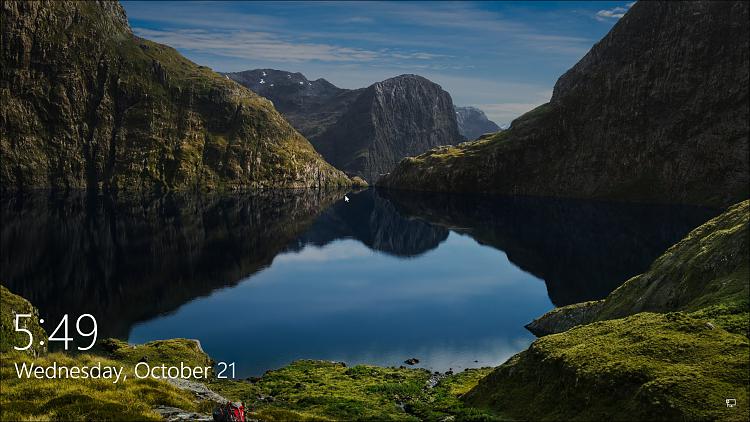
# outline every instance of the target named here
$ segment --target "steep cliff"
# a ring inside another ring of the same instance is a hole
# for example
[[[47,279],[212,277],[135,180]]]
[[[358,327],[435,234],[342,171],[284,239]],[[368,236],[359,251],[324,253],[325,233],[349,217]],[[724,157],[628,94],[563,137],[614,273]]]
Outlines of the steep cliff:
[[[453,144],[464,140],[459,131],[450,95],[438,85],[418,75],[402,75],[376,83],[366,88],[351,90],[339,89],[323,79],[309,81],[302,74],[268,69],[260,69],[249,71],[225,74],[231,78],[271,100],[298,130],[305,135],[328,162],[349,174],[360,176],[370,182],[387,172],[401,159],[408,156],[422,153],[436,146]]]
[[[557,81],[551,101],[514,121],[510,129],[489,138],[451,148],[442,148],[404,161],[378,183],[386,186],[420,190],[475,191],[498,193],[599,198],[720,205],[725,206],[748,197],[748,60],[748,2],[637,2],[601,41],[577,64]]]
[[[123,8],[115,2],[2,2],[2,48],[0,52],[0,185],[4,188],[46,187],[67,188],[141,189],[146,188],[175,189],[190,187],[227,188],[277,186],[282,187],[308,187],[347,183],[345,176],[323,161],[308,142],[287,123],[270,102],[207,68],[190,62],[173,49],[132,35]]]
[[[487,118],[487,117],[483,111],[475,107],[468,106],[466,107],[454,107],[459,131],[462,136],[469,140],[474,140],[485,134],[496,132],[500,130],[500,127],[495,123]]]

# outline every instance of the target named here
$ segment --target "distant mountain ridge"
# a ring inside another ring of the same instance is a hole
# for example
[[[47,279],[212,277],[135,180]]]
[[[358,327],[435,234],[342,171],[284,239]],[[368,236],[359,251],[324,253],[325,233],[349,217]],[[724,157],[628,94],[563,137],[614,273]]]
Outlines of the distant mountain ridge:
[[[502,129],[496,123],[488,119],[485,113],[476,107],[468,106],[461,107],[455,106],[455,110],[459,131],[467,140],[474,140],[485,134],[497,132]]]
[[[750,114],[748,105],[749,31],[748,2],[661,2],[641,1],[634,4],[605,37],[557,81],[551,101],[516,119],[509,129],[487,139],[453,148],[444,147],[422,155],[403,160],[380,184],[403,189],[594,198],[726,206],[749,197],[750,173],[748,139]]]
[[[371,182],[386,173],[403,157],[418,154],[437,146],[455,144],[465,139],[460,133],[451,97],[438,85],[418,75],[402,75],[376,83],[366,88],[351,90],[339,88],[324,79],[310,81],[303,74],[271,69],[257,69],[225,75],[272,101],[294,127],[307,137],[329,163],[351,175],[358,175]]]

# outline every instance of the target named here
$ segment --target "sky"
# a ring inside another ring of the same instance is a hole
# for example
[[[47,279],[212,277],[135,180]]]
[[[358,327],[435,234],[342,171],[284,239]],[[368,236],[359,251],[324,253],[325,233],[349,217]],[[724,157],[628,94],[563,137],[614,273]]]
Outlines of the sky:
[[[626,1],[589,2],[224,2],[191,2],[123,1],[133,31],[139,36],[172,46],[193,61],[223,73],[261,68],[270,68],[302,73],[309,79],[324,78],[341,88],[359,88],[401,74],[412,73],[421,75],[439,84],[452,95],[454,104],[478,106],[496,123],[504,125],[525,112],[548,101],[557,78],[584,56],[589,49],[604,36],[633,3]]]

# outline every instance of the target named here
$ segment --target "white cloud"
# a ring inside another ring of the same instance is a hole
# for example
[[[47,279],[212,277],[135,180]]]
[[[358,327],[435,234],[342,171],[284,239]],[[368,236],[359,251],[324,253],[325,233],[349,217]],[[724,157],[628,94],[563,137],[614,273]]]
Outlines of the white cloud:
[[[614,19],[618,19],[622,18],[631,6],[635,4],[635,2],[630,2],[622,6],[615,7],[611,9],[600,10],[595,14],[595,18],[600,21],[608,21]]]
[[[374,50],[346,47],[325,43],[302,42],[275,33],[243,30],[172,29],[168,30],[141,28],[137,27],[133,31],[140,36],[176,48],[228,57],[252,60],[269,60],[279,62],[303,62],[315,60],[333,62],[370,62],[390,59],[427,60],[450,56],[418,51],[394,51],[387,49]]]

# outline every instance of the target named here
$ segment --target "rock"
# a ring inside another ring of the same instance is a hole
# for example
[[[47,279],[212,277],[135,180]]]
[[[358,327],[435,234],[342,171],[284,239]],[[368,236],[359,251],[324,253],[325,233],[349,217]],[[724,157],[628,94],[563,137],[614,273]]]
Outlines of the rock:
[[[586,324],[596,320],[597,316],[602,308],[604,301],[591,301],[562,307],[554,309],[535,320],[525,326],[530,332],[539,337],[551,334],[563,332],[576,326]]]
[[[419,363],[420,362],[419,359],[415,358],[410,358],[406,360],[403,362],[409,365],[414,365]]]
[[[203,384],[198,382],[179,378],[169,378],[167,381],[178,388],[183,390],[192,392],[196,397],[202,400],[206,400],[222,404],[228,402],[229,400],[213,391]]]
[[[167,406],[156,406],[153,410],[159,414],[165,421],[172,422],[193,422],[191,421],[200,422],[208,422],[214,420],[212,415],[196,413],[173,407]]]
[[[0,51],[0,78],[3,82],[0,134],[0,189],[22,189],[36,187],[130,190],[209,188],[315,187],[351,184],[347,177],[325,162],[309,143],[275,110],[270,102],[220,75],[187,60],[174,49],[135,36],[128,25],[122,6],[116,2],[41,1],[37,2],[2,2],[0,26],[3,36],[3,47]]]
[[[262,394],[258,396],[258,400],[262,402],[266,402],[270,403],[275,401],[275,398],[272,396],[268,395],[268,396]]]
[[[489,120],[483,111],[475,107],[462,107],[454,106],[459,132],[463,137],[469,140],[474,140],[485,134],[497,132],[501,129],[497,124]]]
[[[418,75],[402,75],[376,83],[366,88],[351,90],[337,88],[324,79],[309,81],[302,74],[270,69],[259,69],[225,74],[270,100],[331,164],[351,175],[359,176],[367,182],[372,182],[392,168],[402,158],[424,152],[436,146],[454,144],[464,139],[459,130],[451,97],[438,85]]]
[[[705,324],[706,328],[710,329],[708,330],[712,330],[716,327],[710,322],[706,322]]]
[[[605,198],[633,201],[727,206],[750,196],[748,70],[749,52],[748,2],[657,2],[636,2],[603,39],[557,81],[550,102],[531,111],[515,120],[508,129],[481,141],[436,150],[404,160],[377,184],[401,189],[590,198]]]

